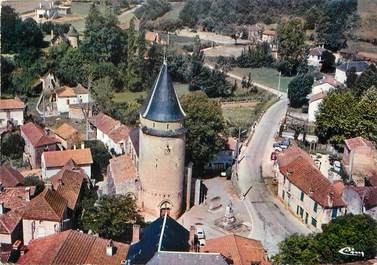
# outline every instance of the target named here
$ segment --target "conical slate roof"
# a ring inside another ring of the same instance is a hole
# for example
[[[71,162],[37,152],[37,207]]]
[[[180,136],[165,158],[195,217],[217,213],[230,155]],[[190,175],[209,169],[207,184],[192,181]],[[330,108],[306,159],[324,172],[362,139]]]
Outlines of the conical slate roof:
[[[71,24],[68,32],[67,35],[73,37],[78,37],[79,35],[79,34],[75,28],[74,28]]]
[[[148,101],[145,107],[142,112],[142,117],[146,119],[161,122],[170,122],[179,121],[185,118],[185,114],[181,106],[171,80],[166,62],[162,66],[158,76],[154,84]]]

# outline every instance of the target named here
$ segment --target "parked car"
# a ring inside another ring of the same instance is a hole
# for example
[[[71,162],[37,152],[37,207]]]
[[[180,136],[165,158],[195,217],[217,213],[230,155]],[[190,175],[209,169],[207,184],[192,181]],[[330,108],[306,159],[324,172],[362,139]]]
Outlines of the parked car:
[[[286,149],[290,144],[290,140],[287,138],[279,142],[274,143],[273,146],[274,148],[278,148],[279,147],[283,149]]]
[[[201,240],[201,239],[205,239],[205,235],[204,230],[203,228],[197,228],[197,231],[196,231],[198,239]]]

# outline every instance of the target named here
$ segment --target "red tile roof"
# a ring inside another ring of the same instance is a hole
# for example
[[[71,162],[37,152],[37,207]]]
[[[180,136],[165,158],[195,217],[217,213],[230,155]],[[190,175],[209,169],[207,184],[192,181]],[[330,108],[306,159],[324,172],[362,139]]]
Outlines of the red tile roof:
[[[279,165],[280,172],[289,179],[288,180],[319,204],[324,207],[344,207],[345,203],[342,199],[341,194],[338,192],[336,187],[325,177],[322,174],[308,154],[298,147],[291,147],[283,152],[278,154],[277,160]]]
[[[235,235],[227,235],[220,237],[206,240],[206,245],[199,251],[204,252],[213,252],[221,254],[232,261],[234,265],[248,265],[259,262],[258,264],[264,265],[273,264],[267,260],[266,253],[260,241],[255,240]]]
[[[40,220],[57,221],[57,222],[61,221],[64,215],[65,210],[67,206],[67,200],[62,197],[59,193],[49,188],[45,188],[41,193],[31,200],[24,213],[23,216],[24,219],[35,220]]]
[[[0,196],[0,202],[4,204],[4,208],[5,212],[0,215],[0,234],[11,234],[19,223],[20,222],[26,206],[30,203],[30,197],[34,195],[35,187],[20,187],[6,188],[1,191]]]
[[[92,154],[91,156],[91,151],[88,147],[84,149],[80,149],[59,151],[53,151],[43,152],[42,157],[44,157],[45,165],[47,168],[56,167],[62,167],[67,164],[68,160],[73,160],[75,164],[79,166],[82,165],[88,165],[93,163]]]
[[[100,265],[104,264],[109,265],[119,265],[126,255],[128,251],[128,245],[123,243],[113,241],[116,250],[114,256],[106,256],[106,247],[109,241],[109,240],[72,230],[69,230],[62,232],[39,239],[31,240],[25,254],[19,258],[17,264],[57,264],[61,265],[82,264],[87,264]]]
[[[68,204],[68,208],[75,210],[80,194],[82,185],[87,178],[86,174],[81,170],[75,171],[75,170],[63,168],[59,173],[51,177],[50,179],[54,189],[65,199],[66,199]]]
[[[331,75],[324,75],[324,77],[322,79],[315,81],[314,86],[318,86],[326,83],[334,87],[340,85],[341,85],[341,83],[335,79],[335,77]]]
[[[0,99],[0,110],[4,110],[19,109],[24,109],[25,107],[25,105],[20,99],[16,98],[14,99]]]
[[[366,208],[368,210],[377,206],[377,187],[352,187],[352,189],[356,191],[360,196],[360,198],[364,199],[364,205]]]
[[[113,178],[116,185],[122,183],[126,180],[128,180],[134,178],[138,176],[137,171],[134,165],[130,156],[128,155],[123,155],[121,156],[112,158],[110,161],[109,168],[111,173],[111,177]]]
[[[310,98],[309,103],[311,103],[324,98],[327,96],[327,92],[322,91],[322,92],[315,94],[311,95]]]
[[[65,86],[61,88],[57,90],[56,89],[56,94],[60,97],[76,97],[76,93],[74,92],[74,88],[72,87]]]
[[[374,148],[374,146],[372,142],[368,140],[364,139],[364,138],[359,136],[359,137],[352,138],[350,139],[346,139],[345,142],[346,145],[349,150],[353,150],[360,147],[367,147]]]
[[[24,179],[23,175],[16,170],[10,167],[4,166],[0,166],[0,182],[2,187],[15,187],[15,186],[23,184],[24,180]]]
[[[121,126],[114,129],[110,131],[109,135],[108,133],[109,138],[110,138],[116,143],[118,143],[122,141],[126,141],[130,132],[130,128],[124,125],[121,125]]]
[[[90,119],[90,123],[94,126],[101,131],[106,134],[110,133],[110,131],[117,127],[121,126],[121,123],[118,121],[107,115],[103,113],[100,113],[95,116],[94,116]]]
[[[37,147],[59,143],[59,140],[51,136],[48,136],[44,131],[44,130],[35,124],[31,122],[30,122],[21,126],[21,128],[20,128],[22,132],[30,143],[35,147]]]
[[[62,125],[57,128],[54,132],[56,134],[60,137],[66,140],[71,138],[73,136],[79,132],[69,124],[65,123],[62,124]]]
[[[277,32],[273,30],[269,30],[267,29],[263,31],[263,35],[274,36],[278,33]]]

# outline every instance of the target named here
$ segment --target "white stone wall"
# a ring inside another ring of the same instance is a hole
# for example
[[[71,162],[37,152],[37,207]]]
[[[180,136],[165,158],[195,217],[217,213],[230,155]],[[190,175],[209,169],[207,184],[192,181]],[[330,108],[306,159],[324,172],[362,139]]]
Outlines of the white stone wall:
[[[1,110],[0,113],[0,127],[6,127],[7,125],[7,121],[12,120],[17,124],[15,125],[23,125],[24,121],[24,119],[23,110],[11,110],[7,111]]]
[[[54,234],[60,231],[61,231],[61,224],[58,222],[51,221],[35,220],[31,220],[23,219],[23,233],[24,245],[29,245],[27,244],[31,241],[30,240],[39,238]]]
[[[317,56],[309,55],[308,58],[308,65],[314,66],[316,67],[320,65],[321,57],[322,56]]]
[[[14,243],[12,241],[11,234],[0,234],[0,243],[10,244]]]
[[[315,116],[319,109],[320,104],[322,103],[323,99],[320,99],[313,102],[309,103],[308,112],[308,121],[314,123],[316,121],[316,117]]]
[[[334,86],[331,85],[327,83],[324,83],[319,85],[313,86],[312,91],[311,93],[313,94],[317,94],[323,92],[328,92],[333,89],[334,89]]]
[[[45,161],[44,156],[42,153],[41,162],[41,170],[42,178],[44,179],[48,179],[55,175],[61,170],[63,166],[61,167],[47,168],[45,164]],[[81,165],[80,168],[82,168],[89,177],[90,179],[91,177],[91,165]]]
[[[174,137],[158,137],[145,134],[140,130],[140,135],[139,172],[142,190],[142,203],[144,210],[156,217],[160,216],[160,205],[165,201],[171,203],[171,208],[170,215],[174,218],[179,216],[182,211],[182,202],[184,178],[185,148],[185,136]],[[167,124],[163,123],[152,122],[155,128],[167,128]],[[178,123],[170,123],[168,128],[179,128],[183,126]],[[149,125],[152,121],[148,121]]]
[[[57,110],[61,113],[69,112],[69,105],[71,104],[75,104],[79,103],[76,97],[77,96],[69,97],[61,97],[57,96],[57,101],[56,99],[57,106]]]

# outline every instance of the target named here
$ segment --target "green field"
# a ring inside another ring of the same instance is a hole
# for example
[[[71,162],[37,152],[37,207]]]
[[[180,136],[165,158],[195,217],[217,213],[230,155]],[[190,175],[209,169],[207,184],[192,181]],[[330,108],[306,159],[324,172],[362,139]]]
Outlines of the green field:
[[[126,102],[135,101],[139,98],[142,97],[146,98],[147,96],[147,91],[138,92],[124,91],[123,92],[115,93],[113,100],[117,103],[121,103]],[[174,87],[179,97],[185,94],[186,93],[188,93],[188,84],[181,83],[175,82],[174,85]]]
[[[171,6],[171,10],[163,15],[162,17],[158,18],[158,20],[162,20],[167,19],[172,20],[176,20],[179,18],[179,14],[183,8],[185,3],[186,2],[170,2]]]
[[[249,73],[251,73],[251,77],[254,82],[277,89],[278,87],[279,72],[275,69],[269,68],[262,67],[264,68],[239,68],[237,67],[232,69],[231,73],[242,77],[244,76],[248,76]],[[280,89],[282,91],[287,91],[289,82],[295,77],[286,77],[282,76],[281,78]]]

